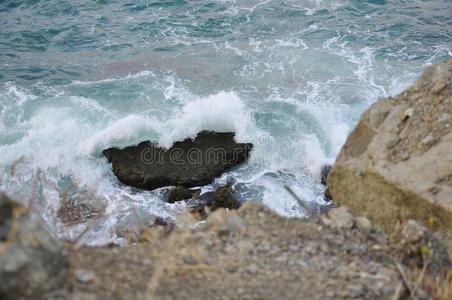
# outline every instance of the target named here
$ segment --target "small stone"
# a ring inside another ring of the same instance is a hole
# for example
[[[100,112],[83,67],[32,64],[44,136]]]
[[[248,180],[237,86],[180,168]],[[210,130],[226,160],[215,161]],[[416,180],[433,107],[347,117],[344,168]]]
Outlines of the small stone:
[[[183,262],[188,265],[194,265],[198,264],[198,260],[194,257],[190,255],[186,255],[182,257]]]
[[[215,228],[219,235],[228,235],[234,233],[239,232],[245,228],[246,224],[238,214],[234,211],[228,211],[224,209],[220,209],[209,216],[205,225],[210,228]]]
[[[228,186],[224,186],[219,188],[215,191],[214,196],[213,203],[209,204],[212,211],[214,211],[220,208],[233,209],[238,209],[241,205],[240,201],[235,197],[232,188]]]
[[[253,264],[251,264],[247,269],[248,272],[252,274],[253,274],[257,273],[258,269],[259,269],[257,265]]]
[[[434,186],[428,189],[428,190],[431,194],[435,195],[439,193],[440,191],[440,189],[438,187]]]
[[[406,109],[402,114],[402,120],[406,120],[414,115],[414,109],[410,107],[411,108]]]
[[[445,122],[451,119],[452,115],[451,117],[451,114],[447,113],[444,113],[440,116],[439,121],[441,122]]]
[[[411,156],[408,152],[401,152],[400,155],[400,159],[404,161],[409,160]]]
[[[6,261],[4,263],[2,267],[3,271],[10,273],[13,273],[18,272],[28,264],[29,264],[31,259],[29,255],[22,249],[16,249],[13,256],[12,256]]]
[[[172,190],[169,195],[167,201],[169,203],[173,203],[184,200],[190,199],[199,195],[200,191],[199,189],[192,190],[182,186],[178,186]]]
[[[337,208],[331,209],[328,213],[328,215],[333,222],[334,222],[337,227],[342,228],[350,228],[353,226],[354,222],[354,217],[346,207],[342,206]]]
[[[271,245],[267,241],[263,241],[258,247],[258,250],[262,252],[269,252],[267,251],[271,250]]]
[[[421,143],[425,145],[432,144],[434,141],[434,139],[432,135],[428,135],[423,139],[422,139]]]
[[[388,138],[386,144],[386,149],[391,149],[395,147],[400,141],[401,140],[399,136],[396,134],[391,134]]]
[[[406,241],[413,242],[417,242],[420,240],[427,230],[425,226],[414,220],[408,220],[407,222],[403,224],[402,231],[402,235]]]
[[[290,245],[289,248],[290,251],[295,252],[299,251],[299,247],[296,245]]]
[[[95,278],[95,274],[93,271],[85,269],[78,269],[75,274],[77,281],[78,281],[82,283],[87,283],[92,282]]]
[[[416,296],[417,296],[419,300],[427,300],[431,299],[431,297],[425,290],[421,289],[417,289],[416,292]]]
[[[236,266],[226,266],[225,270],[229,273],[236,273],[238,269]]]
[[[372,225],[368,218],[362,217],[358,217],[356,218],[355,219],[355,223],[356,227],[364,231],[370,232],[372,229]]]
[[[231,231],[240,231],[245,228],[245,224],[243,220],[239,215],[235,214],[230,214],[230,215],[227,220],[227,223]]]

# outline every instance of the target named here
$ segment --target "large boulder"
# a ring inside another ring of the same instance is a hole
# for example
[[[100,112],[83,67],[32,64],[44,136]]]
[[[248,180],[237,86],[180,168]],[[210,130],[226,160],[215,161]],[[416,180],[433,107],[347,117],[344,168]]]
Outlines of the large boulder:
[[[415,84],[398,96],[381,100],[372,105],[361,117],[360,121],[345,143],[327,180],[330,195],[337,203],[347,205],[357,214],[366,216],[383,226],[387,230],[393,229],[396,224],[408,219],[417,219],[432,228],[452,233],[452,59],[427,68],[421,77]]]
[[[59,288],[64,280],[68,267],[68,260],[62,244],[50,235],[41,219],[36,215],[12,201],[5,194],[0,194],[1,217],[2,237],[0,241],[0,299],[41,299],[42,295],[49,291]]]
[[[127,147],[123,149],[111,148],[102,151],[113,166],[113,171],[120,181],[126,185],[148,190],[154,189],[166,186],[177,186],[192,187],[205,185],[211,183],[213,179],[235,165],[245,162],[248,158],[253,145],[248,143],[238,143],[234,141],[234,133],[220,133],[208,131],[201,131],[194,140],[189,138],[175,143],[171,148],[167,149],[162,148],[148,141],[143,142],[138,145]]]

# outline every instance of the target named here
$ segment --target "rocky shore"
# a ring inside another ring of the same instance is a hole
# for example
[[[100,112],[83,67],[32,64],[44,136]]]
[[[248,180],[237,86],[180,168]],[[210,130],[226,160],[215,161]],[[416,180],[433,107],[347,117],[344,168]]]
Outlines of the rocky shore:
[[[452,60],[428,68],[417,82],[399,96],[378,101],[365,112],[341,151],[333,168],[322,173],[322,181],[328,185],[328,194],[338,206],[306,219],[287,219],[252,201],[242,204],[233,200],[228,186],[220,188],[200,202],[196,202],[199,191],[187,188],[194,186],[190,180],[170,183],[179,186],[170,193],[168,201],[192,199],[199,205],[178,217],[194,226],[178,227],[161,220],[143,230],[135,241],[125,246],[88,247],[56,240],[45,228],[42,220],[30,210],[15,203],[5,195],[0,194],[0,299],[452,299],[452,150]],[[155,188],[148,180],[136,180],[132,185],[144,183],[143,188]],[[115,167],[114,149],[105,154]],[[208,167],[210,180],[218,172]],[[135,148],[127,148],[125,152],[142,153]],[[199,142],[195,139],[182,141],[188,145]],[[119,163],[121,172],[131,165]],[[239,162],[244,162],[249,152],[245,151]],[[227,163],[219,168],[232,167]],[[65,206],[69,214],[72,207]]]
[[[337,203],[349,206],[354,212],[365,215],[389,231],[402,221],[411,218],[419,220],[432,228],[452,233],[452,60],[437,65],[428,67],[418,81],[400,95],[381,100],[372,105],[362,116],[355,130],[351,133],[337,158],[336,163],[328,178],[329,193]]]

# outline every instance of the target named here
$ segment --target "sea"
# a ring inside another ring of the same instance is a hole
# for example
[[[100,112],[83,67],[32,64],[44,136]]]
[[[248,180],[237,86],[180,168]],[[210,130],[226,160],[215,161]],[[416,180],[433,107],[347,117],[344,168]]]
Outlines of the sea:
[[[106,0],[0,0],[0,190],[37,212],[56,236],[88,245],[122,244],[126,242],[118,227],[134,231],[156,217],[172,219],[187,210],[187,203],[168,204],[163,200],[169,188],[145,191],[121,185],[101,151],[109,147],[125,147],[147,139],[168,148],[176,141],[195,136],[200,130],[235,131],[237,141],[254,143],[254,148],[247,163],[232,169],[202,188],[203,193],[225,184],[232,185],[236,197],[242,201],[258,201],[286,217],[306,217],[308,213],[298,199],[313,207],[326,205],[320,174],[322,166],[334,163],[335,157],[364,110],[380,98],[397,95],[415,81],[426,66],[452,57],[452,0]],[[69,224],[61,221],[58,213],[63,202],[96,208],[98,213]]]

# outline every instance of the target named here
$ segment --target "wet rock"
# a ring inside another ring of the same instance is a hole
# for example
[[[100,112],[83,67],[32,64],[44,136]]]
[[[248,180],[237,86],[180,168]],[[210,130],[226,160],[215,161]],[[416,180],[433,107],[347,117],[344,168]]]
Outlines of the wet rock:
[[[332,201],[333,200],[329,189],[328,186],[325,190],[324,195],[324,200],[328,202]]]
[[[326,165],[322,167],[321,172],[321,184],[325,186],[326,186],[327,182],[327,179],[328,175],[332,169],[332,166],[330,165]]]
[[[155,225],[156,225],[171,229],[175,226],[174,221],[169,218],[165,218],[158,216],[155,219]]]
[[[189,138],[175,143],[171,148],[167,149],[162,148],[148,141],[143,142],[138,145],[127,147],[123,149],[111,148],[104,150],[103,153],[112,164],[114,173],[123,184],[143,189],[150,190],[167,186],[177,186],[192,187],[205,185],[211,183],[213,179],[235,165],[245,162],[248,158],[253,145],[248,143],[238,143],[234,141],[235,133],[220,133],[208,131],[201,131],[194,140]]]
[[[231,210],[238,209],[241,205],[240,201],[234,196],[232,188],[228,186],[219,187],[216,191],[205,192],[198,197],[188,201],[188,206],[190,207],[190,211],[195,218],[196,219],[201,220],[206,219],[210,212],[212,212],[220,208],[230,209]]]
[[[18,299],[22,298],[31,299],[39,299],[44,293],[57,287],[61,284],[68,266],[68,261],[62,246],[54,237],[49,234],[45,226],[40,218],[32,213],[27,212],[25,208],[13,203],[2,195],[2,204],[6,204],[10,203],[13,208],[11,223],[14,229],[0,245],[0,294],[6,299]]]
[[[372,105],[361,117],[358,124],[345,143],[327,180],[330,196],[339,204],[348,206],[355,215],[365,215],[374,223],[381,225],[388,232],[392,231],[399,223],[409,219],[416,219],[432,228],[452,233],[452,150],[452,127],[446,122],[442,122],[442,116],[452,114],[452,60],[427,68],[421,77],[414,85],[398,96],[380,100]]]
[[[235,196],[234,196],[232,188],[228,186],[224,186],[217,189],[214,194],[214,198],[212,202],[209,206],[212,211],[214,211],[220,208],[233,209],[238,209],[241,205],[241,204]]]
[[[95,206],[89,203],[85,203],[77,201],[68,200],[66,201],[62,201],[61,205],[57,212],[57,216],[60,221],[66,225],[71,225],[83,223],[88,221],[94,218],[100,214],[103,210],[103,208]]]
[[[12,204],[9,200],[6,195],[2,194],[0,194],[0,242],[4,241],[7,237],[11,229],[13,208]]]
[[[200,189],[196,189],[194,190],[181,186],[176,186],[170,193],[167,200],[168,203],[173,203],[184,200],[190,199],[196,197],[200,194]]]

